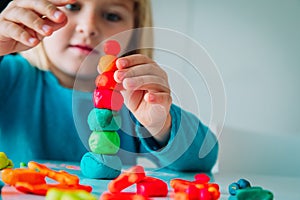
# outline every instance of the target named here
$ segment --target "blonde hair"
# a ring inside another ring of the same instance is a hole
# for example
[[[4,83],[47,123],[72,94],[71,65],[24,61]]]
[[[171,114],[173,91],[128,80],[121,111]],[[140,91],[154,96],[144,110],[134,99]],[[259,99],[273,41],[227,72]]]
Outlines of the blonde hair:
[[[134,28],[152,27],[153,24],[152,19],[152,15],[151,0],[134,0],[134,10],[135,14],[134,19]],[[43,42],[40,42],[37,46],[26,51],[21,52],[22,55],[34,66],[42,70],[48,70],[51,65],[53,65],[49,59],[44,48]],[[139,49],[136,47],[142,47],[146,43],[152,45],[153,43],[153,33],[148,31],[146,32],[142,32],[138,31],[138,35],[134,35],[130,41],[130,45],[133,45],[135,50],[128,53],[125,55],[135,54],[135,53],[147,55],[148,57],[152,58],[153,54],[152,49],[142,49],[144,48]]]
[[[151,0],[135,0],[135,28],[153,27],[152,15]],[[136,43],[136,47],[143,47],[144,44],[147,44],[151,46],[153,45],[153,33],[149,31],[149,29],[146,30],[148,31],[142,31],[138,37],[137,41],[131,41],[133,44]],[[141,48],[132,53],[138,53],[146,55],[151,58],[152,58],[153,54],[153,50],[151,49],[143,49]],[[135,37],[132,37],[132,40],[135,38]]]

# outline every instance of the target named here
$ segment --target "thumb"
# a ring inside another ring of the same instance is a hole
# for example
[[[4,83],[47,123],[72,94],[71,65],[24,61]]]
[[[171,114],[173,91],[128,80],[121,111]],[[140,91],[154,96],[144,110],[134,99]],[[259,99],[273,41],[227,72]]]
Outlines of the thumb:
[[[54,32],[55,31],[58,30],[63,27],[67,24],[67,18],[65,18],[62,22],[58,23],[56,23],[52,21],[47,18],[43,19],[45,20],[45,24],[46,24],[52,28]]]

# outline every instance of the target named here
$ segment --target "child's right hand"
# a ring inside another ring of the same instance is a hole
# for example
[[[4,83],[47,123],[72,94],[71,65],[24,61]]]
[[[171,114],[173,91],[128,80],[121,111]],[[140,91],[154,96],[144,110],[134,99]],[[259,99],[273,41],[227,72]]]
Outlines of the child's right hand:
[[[37,45],[44,37],[49,36],[55,31],[62,27],[66,24],[67,20],[66,15],[62,11],[57,8],[57,6],[63,6],[67,4],[75,3],[76,0],[12,0],[8,5],[0,14],[0,56],[15,52],[26,50]]]

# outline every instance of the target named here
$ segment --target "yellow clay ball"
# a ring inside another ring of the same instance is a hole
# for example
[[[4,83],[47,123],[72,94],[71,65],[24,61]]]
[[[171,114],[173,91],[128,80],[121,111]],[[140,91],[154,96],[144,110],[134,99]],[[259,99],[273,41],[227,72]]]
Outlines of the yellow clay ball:
[[[117,69],[115,65],[115,60],[116,62],[117,57],[113,55],[105,55],[101,57],[98,64],[98,72],[101,73],[108,71],[115,71]]]

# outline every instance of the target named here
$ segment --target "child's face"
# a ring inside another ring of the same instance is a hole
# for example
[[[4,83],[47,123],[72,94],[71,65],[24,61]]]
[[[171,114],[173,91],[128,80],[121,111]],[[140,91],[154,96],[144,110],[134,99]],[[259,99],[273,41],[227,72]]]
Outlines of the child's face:
[[[68,22],[66,26],[59,30],[53,33],[53,35],[44,39],[44,46],[47,54],[50,60],[55,66],[52,66],[52,70],[61,82],[65,79],[74,79],[82,61],[83,61],[89,53],[89,57],[97,61],[100,56],[99,51],[93,51],[93,49],[105,39],[113,35],[126,30],[134,28],[134,4],[133,0],[78,0],[77,3],[60,8],[65,12],[68,17]],[[80,68],[80,75],[82,78],[87,77],[96,72],[96,66],[92,67],[95,71],[87,70],[83,71]]]

